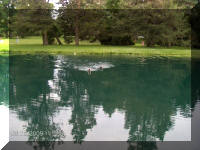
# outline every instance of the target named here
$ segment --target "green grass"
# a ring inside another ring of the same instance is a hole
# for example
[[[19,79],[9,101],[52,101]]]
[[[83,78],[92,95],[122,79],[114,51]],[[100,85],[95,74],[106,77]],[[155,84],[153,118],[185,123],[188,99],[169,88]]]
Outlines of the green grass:
[[[106,55],[109,54],[113,54],[117,55],[121,54],[133,56],[156,56],[177,57],[191,57],[191,52],[190,48],[176,47],[172,47],[168,48],[156,46],[157,47],[148,48],[144,46],[143,46],[139,43],[133,46],[106,46],[102,45],[101,46],[99,42],[91,43],[87,42],[89,41],[80,41],[80,45],[75,47],[74,43],[67,45],[66,44],[59,46],[61,45],[55,45],[43,46],[41,37],[29,37],[24,39],[20,39],[19,43],[17,45],[16,43],[16,39],[11,39],[10,42],[10,50],[11,54],[36,54],[40,53],[45,54],[45,53],[50,54],[56,54],[77,55],[83,55],[102,54]],[[197,53],[200,57],[199,51],[195,51]],[[61,41],[64,43],[62,38]]]
[[[9,40],[7,39],[3,39],[3,42],[0,42],[0,53],[5,53],[9,51]]]

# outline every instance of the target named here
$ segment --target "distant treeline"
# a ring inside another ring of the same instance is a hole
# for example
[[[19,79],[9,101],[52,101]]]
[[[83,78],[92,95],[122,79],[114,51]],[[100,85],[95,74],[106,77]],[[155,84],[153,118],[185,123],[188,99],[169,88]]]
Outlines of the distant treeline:
[[[53,9],[53,4],[50,3],[43,0],[42,1],[38,0],[38,3],[31,0],[16,0],[9,5],[8,6],[10,0],[7,0],[0,3],[1,5],[5,4],[3,8],[9,9],[6,13],[10,15],[8,20],[4,19],[4,25],[0,28],[1,36],[8,36],[12,38],[17,36],[21,38],[28,36],[38,35],[42,36],[43,41],[43,45],[55,44],[55,40],[59,45],[63,44],[60,39],[60,37],[64,37],[65,43],[72,43],[75,39],[75,44],[79,46],[79,40],[87,40],[91,42],[99,41],[103,45],[134,45],[138,38],[142,38],[146,46],[153,46],[157,45],[170,47],[171,46],[182,46],[187,47],[191,46],[191,38],[195,47],[200,47],[199,26],[198,26],[200,11],[198,3],[193,9],[191,14],[191,9],[162,9],[165,8],[190,8],[195,4],[196,0],[182,0],[183,3],[173,0],[166,0],[162,1],[158,0],[145,1],[135,0],[131,1],[127,0],[97,0],[90,1],[80,0],[76,1],[72,0],[61,0],[59,9]],[[135,9],[121,9],[128,5]],[[163,8],[161,9],[147,9],[149,8]],[[4,26],[9,23],[9,28]],[[4,18],[6,15],[4,10]]]

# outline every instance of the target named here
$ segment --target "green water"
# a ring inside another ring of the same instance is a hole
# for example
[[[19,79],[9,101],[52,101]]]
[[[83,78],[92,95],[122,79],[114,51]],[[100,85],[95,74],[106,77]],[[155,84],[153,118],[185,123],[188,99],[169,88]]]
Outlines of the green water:
[[[153,141],[157,140],[166,141],[191,141],[191,135],[191,65],[189,59],[173,59],[157,57],[147,58],[138,57],[136,58],[112,56],[93,56],[89,57],[85,56],[69,56],[28,55],[24,56],[10,56],[10,100],[9,104],[10,108],[10,140],[49,141],[59,141],[59,140],[80,142],[85,141]]]
[[[9,89],[9,61],[8,57],[0,56],[0,105],[5,105],[7,106],[9,102],[9,91],[8,93]]]

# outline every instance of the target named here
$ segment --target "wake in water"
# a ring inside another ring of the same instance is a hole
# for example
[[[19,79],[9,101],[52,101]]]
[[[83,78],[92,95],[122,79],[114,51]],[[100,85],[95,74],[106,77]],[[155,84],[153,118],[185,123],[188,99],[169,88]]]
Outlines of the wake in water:
[[[81,71],[97,71],[110,68],[114,67],[115,66],[108,62],[99,62],[97,63],[92,63],[86,64],[75,66],[74,65],[74,69],[77,69]]]

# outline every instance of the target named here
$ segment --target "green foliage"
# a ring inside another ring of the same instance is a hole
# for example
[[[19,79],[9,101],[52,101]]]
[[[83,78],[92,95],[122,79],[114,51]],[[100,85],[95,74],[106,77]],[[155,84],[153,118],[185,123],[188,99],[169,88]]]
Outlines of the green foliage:
[[[119,9],[120,8],[120,4],[121,0],[107,0],[106,3],[106,8],[109,9]]]
[[[12,17],[12,22],[10,26],[12,30],[10,35],[18,35],[22,38],[29,35],[43,35],[43,45],[54,44],[54,39],[63,36],[66,43],[72,43],[71,37],[75,37],[76,43],[80,40],[88,40],[92,42],[99,40],[102,44],[121,45],[131,45],[135,43],[131,42],[137,40],[137,36],[143,36],[147,46],[154,46],[158,45],[163,46],[190,46],[190,27],[188,23],[188,18],[187,11],[180,10],[148,9],[132,10],[134,9],[126,10],[120,10],[126,5],[130,5],[131,7],[140,5],[146,8],[178,8],[178,3],[174,0],[166,0],[162,1],[158,0],[146,1],[143,2],[134,0],[133,2],[126,0],[125,1],[119,0],[102,0],[100,3],[109,9],[98,10],[70,9],[67,8],[77,8],[80,1],[80,8],[85,8],[87,4],[92,4],[89,6],[93,6],[94,2],[85,0],[81,1],[69,0],[71,1],[61,1],[62,7],[57,11],[51,10],[51,5],[46,1],[35,3],[31,0],[24,0],[25,5],[22,5],[22,1],[18,0],[16,4],[16,8],[31,8],[33,9],[21,10],[17,10],[16,16]],[[35,9],[37,8],[43,8],[41,9]]]
[[[190,46],[190,24],[189,26],[187,15],[188,11],[170,10],[142,10],[136,12],[136,15],[141,17],[136,17],[135,22],[135,24],[139,24],[136,26],[138,34],[144,35],[144,39],[147,46],[153,46],[157,45],[166,46]]]
[[[132,31],[135,31],[131,21],[130,19],[129,12],[131,11],[121,10],[114,10],[111,9],[103,11],[100,12],[102,15],[103,16],[100,21],[96,21],[101,25],[98,27],[99,34],[97,36],[99,41],[104,45],[134,45],[133,40],[134,32]]]
[[[62,9],[58,10],[58,15],[57,22],[62,33],[64,38],[66,39],[70,36],[74,36],[75,32],[74,30],[75,26],[75,22],[76,12],[77,14],[76,10],[75,10]],[[66,42],[68,41],[67,39]]]
[[[60,4],[62,4],[62,7],[72,9],[77,8],[77,2],[80,2],[80,8],[83,9],[156,9],[188,9],[193,7],[198,1],[199,0],[78,0],[80,1],[74,0],[60,0]]]
[[[190,19],[191,26],[192,32],[192,47],[195,48],[200,48],[200,2],[199,4],[195,6],[192,10],[192,13]]]
[[[47,32],[48,38],[48,44],[50,44],[51,45],[55,43],[55,38],[57,38],[61,36],[62,35],[60,30],[57,24],[56,23],[55,21],[54,24],[49,28]]]
[[[102,45],[134,45],[134,43],[131,37],[127,35],[125,36],[116,36],[116,35],[114,36],[100,35],[99,39]]]
[[[191,38],[190,35],[190,26],[188,21],[189,11],[177,10],[126,10],[109,9],[105,10],[98,10],[100,11],[92,10],[80,10],[78,13],[73,10],[62,10],[59,16],[59,20],[61,29],[65,36],[75,36],[75,27],[77,23],[80,31],[79,34],[80,39],[85,40],[93,41],[98,40],[104,45],[130,45],[134,44],[132,41],[137,39],[138,36],[144,36],[145,43],[148,47],[157,45],[164,46],[182,46],[189,47]],[[78,16],[78,25],[76,19]]]
[[[17,0],[19,1],[14,1],[15,6],[17,10],[16,14],[10,19],[12,20],[10,26],[12,30],[13,30],[11,36],[12,34],[16,35],[20,35],[22,37],[32,34],[32,35],[36,35],[41,34],[43,37],[43,45],[48,45],[48,41],[52,42],[52,41],[51,37],[48,37],[47,32],[52,28],[53,22],[52,14],[53,8],[52,4],[48,3],[50,2],[43,1],[39,1],[35,2],[34,0],[28,0],[22,1],[24,0]]]
[[[64,40],[66,44],[68,44],[72,43],[74,38],[72,37],[74,36],[64,36]]]
[[[54,6],[50,3],[49,2],[48,0],[36,0],[38,1],[34,0],[14,0],[12,3],[15,5],[16,9],[53,9]]]
[[[0,0],[0,36],[8,37],[9,31],[8,24],[9,26],[9,16],[11,17],[13,15],[14,11],[14,7],[11,3],[10,5],[10,0]]]
[[[55,43],[55,40],[53,32],[49,31],[47,32],[48,38],[48,44],[51,45]]]

